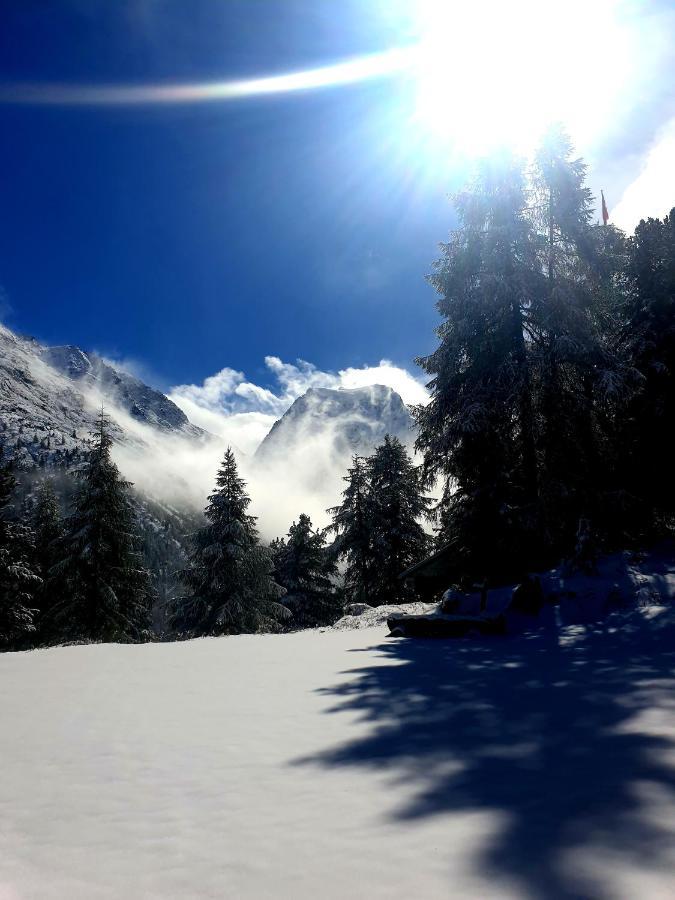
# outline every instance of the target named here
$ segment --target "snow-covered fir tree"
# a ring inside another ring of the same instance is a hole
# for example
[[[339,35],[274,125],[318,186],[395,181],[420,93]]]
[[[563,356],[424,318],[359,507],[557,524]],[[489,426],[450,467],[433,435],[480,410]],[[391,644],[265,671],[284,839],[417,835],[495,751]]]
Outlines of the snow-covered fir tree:
[[[301,514],[297,522],[293,522],[286,537],[273,542],[275,580],[287,591],[282,602],[291,610],[293,617],[288,626],[300,628],[331,624],[341,615],[342,609],[341,597],[335,583],[337,565],[327,546],[324,532],[314,530],[309,515]]]
[[[54,544],[62,533],[62,524],[60,510],[53,479],[45,478],[38,485],[35,491],[35,500],[31,518],[35,537],[36,559],[42,572],[46,573],[54,563]]]
[[[327,510],[333,519],[328,530],[336,535],[331,551],[337,559],[341,559],[345,562],[344,583],[347,599],[351,602],[369,603],[378,575],[377,566],[372,544],[370,513],[370,494],[366,462],[363,457],[355,456],[343,480],[348,484],[342,495],[342,504]]]
[[[429,550],[430,540],[420,522],[429,515],[432,502],[426,495],[422,472],[412,462],[405,448],[398,438],[386,435],[384,441],[369,458],[354,457],[352,466],[345,477],[347,484],[341,505],[329,510],[333,520],[328,529],[336,534],[331,550],[335,557],[345,561],[345,587],[348,599],[353,602],[363,602],[373,605],[401,602],[404,597],[411,600],[398,576],[410,565],[421,560]]]
[[[50,608],[48,626],[52,638],[115,641],[138,641],[148,638],[152,592],[150,575],[142,563],[138,526],[129,491],[131,484],[123,479],[111,458],[112,440],[107,419],[101,411],[85,466],[80,475],[81,483],[73,501],[73,509],[66,521],[59,562],[51,570],[55,578],[62,580],[64,596]]]
[[[63,524],[53,478],[45,478],[38,484],[35,494],[31,518],[35,547],[34,557],[37,571],[42,579],[42,583],[36,595],[37,605],[39,610],[38,627],[42,631],[44,620],[52,606],[57,603],[66,586],[52,571],[58,561],[60,544],[63,534]]]
[[[372,587],[369,601],[372,606],[413,600],[399,576],[407,568],[425,557],[431,542],[420,521],[429,517],[432,501],[426,495],[420,469],[413,464],[404,446],[397,438],[386,435],[384,441],[366,461],[369,493],[369,520],[372,550],[377,564],[378,577]]]
[[[170,618],[172,627],[179,633],[193,635],[214,635],[274,631],[289,614],[279,601],[284,591],[273,579],[272,550],[260,544],[255,518],[246,512],[251,501],[245,490],[245,481],[239,476],[233,451],[228,447],[216,479],[216,488],[209,497],[205,513],[207,524],[194,534],[194,546],[189,565],[182,576],[191,593],[174,601]]]
[[[541,291],[544,277],[539,267],[532,229],[526,213],[526,182],[521,162],[506,155],[482,163],[472,184],[454,198],[461,226],[442,247],[443,254],[429,280],[440,296],[437,306],[443,320],[437,331],[440,345],[430,356],[417,360],[430,376],[431,402],[415,409],[419,430],[416,446],[424,455],[427,475],[440,477],[444,485],[439,541],[450,544],[456,560],[465,570],[480,576],[518,564],[525,548],[533,549],[538,535],[537,477],[531,365],[528,350],[528,315],[534,297]]]
[[[626,245],[617,230],[592,225],[592,197],[585,182],[586,170],[562,128],[553,128],[539,147],[528,175],[519,161],[506,157],[483,163],[470,187],[455,198],[461,226],[443,247],[443,255],[430,279],[439,294],[438,308],[442,317],[437,351],[418,361],[431,376],[431,403],[417,408],[418,449],[424,452],[427,474],[443,479],[439,516],[439,542],[448,544],[458,569],[474,576],[518,574],[525,568],[550,562],[572,551],[579,521],[590,518],[595,528],[608,535],[619,520],[619,499],[628,493],[617,477],[623,429],[617,426],[625,399],[635,387],[634,365],[616,337],[616,324],[629,279],[623,272]]]
[[[537,389],[535,402],[539,432],[537,443],[540,463],[539,489],[547,542],[560,550],[570,546],[580,517],[598,520],[604,505],[606,468],[601,464],[603,410],[622,386],[621,367],[601,335],[598,304],[602,294],[599,285],[602,267],[599,255],[607,243],[599,240],[592,222],[593,198],[586,184],[586,164],[575,156],[571,142],[564,130],[556,126],[549,131],[535,155],[532,176],[532,199],[529,213],[537,236],[540,266],[547,280],[543,290],[534,297],[529,314]]]
[[[10,462],[4,460],[2,447],[0,447],[0,649],[8,649],[19,645],[21,641],[29,638],[35,631],[35,597],[41,586],[41,580],[34,567],[34,552],[33,537],[30,529],[13,520],[11,515],[12,497],[15,485],[15,480]]]

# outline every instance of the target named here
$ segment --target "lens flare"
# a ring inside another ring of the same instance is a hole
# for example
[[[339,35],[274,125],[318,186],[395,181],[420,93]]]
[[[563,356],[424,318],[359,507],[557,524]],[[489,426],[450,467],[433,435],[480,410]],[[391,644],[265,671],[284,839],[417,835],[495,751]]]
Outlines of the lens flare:
[[[485,154],[502,144],[526,153],[551,121],[563,121],[580,146],[586,146],[602,131],[619,102],[636,60],[629,28],[623,26],[618,12],[621,0],[567,0],[557,3],[539,0],[409,0],[414,28],[400,27],[409,43],[378,53],[306,70],[246,79],[210,82],[101,85],[85,84],[0,84],[0,103],[61,106],[126,106],[187,104],[229,101],[321,89],[398,76],[406,83],[398,105],[399,130],[404,139],[427,143],[429,153]],[[416,97],[412,116],[403,95],[409,98],[409,86]],[[611,47],[612,68],[609,74],[604,47]]]
[[[295,72],[249,79],[179,84],[125,85],[21,84],[0,86],[0,102],[29,105],[80,106],[122,106],[213,102],[326,88],[386,77],[412,67],[415,52],[409,48],[396,48],[387,51],[322,67]]]

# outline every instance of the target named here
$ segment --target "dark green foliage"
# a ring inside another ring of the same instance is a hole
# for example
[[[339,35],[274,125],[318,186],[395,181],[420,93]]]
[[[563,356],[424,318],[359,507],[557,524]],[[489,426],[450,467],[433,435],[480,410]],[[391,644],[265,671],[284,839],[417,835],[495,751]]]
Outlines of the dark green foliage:
[[[36,594],[38,641],[48,637],[50,614],[53,606],[61,600],[68,588],[63,578],[57,576],[53,571],[59,560],[59,552],[62,548],[63,524],[53,478],[46,478],[39,483],[35,492],[33,508],[31,514],[31,521],[35,542],[34,558],[36,569],[42,580],[40,587]]]
[[[623,316],[622,328],[623,346],[631,364],[639,375],[640,387],[626,406],[621,435],[622,461],[631,493],[640,499],[644,511],[655,511],[659,519],[672,520],[675,515],[675,481],[672,446],[669,430],[675,420],[675,208],[663,220],[651,219],[641,221],[629,243],[628,285],[622,310]]]
[[[10,462],[4,462],[0,447],[0,650],[19,646],[22,640],[30,637],[35,630],[35,596],[41,585],[41,579],[34,569],[33,556],[33,536],[28,528],[12,520],[11,509],[15,481]]]
[[[56,493],[53,480],[47,477],[38,484],[35,494],[35,501],[31,516],[35,542],[35,559],[42,578],[46,580],[51,569],[57,561],[56,549],[59,540],[63,533],[63,527],[58,499]]]
[[[93,445],[81,476],[81,485],[74,498],[72,512],[65,524],[65,533],[60,545],[60,559],[50,571],[51,576],[63,584],[63,596],[50,608],[48,627],[51,636],[56,639],[119,641],[138,641],[149,637],[150,612],[152,593],[149,574],[142,564],[138,526],[129,491],[130,483],[123,480],[111,458],[112,441],[105,416],[101,413],[96,432],[92,433]]]
[[[574,155],[569,137],[559,128],[554,128],[546,137],[536,155],[532,174],[533,196],[531,220],[538,239],[540,265],[546,276],[546,285],[532,306],[532,364],[537,376],[533,401],[537,412],[541,519],[548,543],[560,549],[570,546],[580,518],[589,517],[600,527],[609,485],[602,460],[607,411],[625,389],[622,365],[603,336],[603,284],[608,283],[600,255],[610,249],[606,230],[591,226],[593,198],[585,183],[586,165]]]
[[[461,226],[442,247],[442,255],[430,280],[440,296],[437,305],[444,322],[438,327],[439,345],[434,353],[417,361],[430,375],[431,402],[415,410],[419,431],[416,447],[424,453],[426,473],[446,484],[439,541],[455,546],[456,557],[468,571],[480,575],[516,562],[524,546],[536,541],[538,531],[537,486],[531,364],[527,343],[532,339],[528,320],[533,303],[545,282],[537,260],[535,237],[526,216],[525,180],[521,164],[510,156],[482,164],[470,189],[455,197]]]
[[[54,541],[61,535],[61,516],[53,480],[49,477],[39,482],[35,491],[35,501],[32,513],[32,522],[36,538],[36,555],[43,569],[50,568],[49,553]]]
[[[354,458],[353,465],[346,476],[347,488],[343,493],[343,504],[329,511],[334,519],[329,529],[337,534],[332,550],[335,555],[346,562],[345,586],[350,601],[379,605],[414,599],[407,592],[398,576],[408,567],[423,558],[429,548],[430,542],[419,521],[428,516],[431,502],[426,496],[421,472],[412,463],[405,448],[397,438],[386,435],[382,445],[367,459]]]
[[[167,637],[170,633],[169,614],[171,603],[185,591],[180,575],[188,563],[187,549],[191,535],[202,524],[203,518],[187,510],[177,511],[152,500],[135,491],[133,498],[137,509],[143,544],[143,564],[152,574],[155,597],[152,610],[152,626],[155,634]]]
[[[205,512],[207,524],[196,532],[189,566],[183,573],[183,580],[192,593],[172,603],[171,626],[180,633],[191,635],[218,635],[247,632],[252,633],[277,630],[280,622],[289,612],[278,602],[284,591],[273,579],[272,551],[260,544],[254,518],[246,512],[251,501],[245,491],[245,482],[239,477],[233,451],[228,448],[216,479],[216,488],[210,496]]]
[[[370,501],[370,519],[372,550],[379,575],[373,586],[369,602],[373,605],[397,603],[413,599],[398,576],[408,567],[425,557],[430,547],[430,539],[420,523],[423,518],[428,518],[432,501],[425,495],[420,471],[413,464],[405,448],[397,438],[386,435],[384,441],[367,461]]]
[[[328,530],[336,535],[332,550],[335,558],[343,559],[346,565],[344,577],[345,591],[350,602],[370,603],[370,597],[374,589],[377,577],[377,569],[372,544],[370,493],[367,468],[363,458],[354,455],[352,464],[344,478],[347,486],[342,495],[343,499],[341,505],[327,510],[333,520]]]
[[[291,525],[287,537],[273,542],[275,580],[287,591],[282,601],[292,612],[293,617],[289,624],[290,628],[303,628],[331,624],[339,618],[342,612],[341,596],[336,587],[337,564],[327,548],[325,534],[314,530],[309,516],[301,514],[298,520]]]
[[[470,188],[455,198],[461,226],[442,247],[442,257],[430,279],[439,294],[439,346],[433,354],[418,361],[430,375],[431,403],[415,410],[419,428],[417,447],[424,452],[427,475],[441,479],[442,498],[438,508],[439,542],[450,545],[451,568],[471,576],[506,577],[570,554],[580,520],[590,520],[593,530],[611,542],[627,537],[639,521],[654,520],[653,507],[673,511],[673,484],[663,429],[673,412],[674,229],[671,221],[641,223],[632,242],[615,229],[592,225],[592,197],[585,183],[586,166],[574,156],[569,138],[557,127],[545,139],[526,178],[522,166],[509,157],[483,164]]]

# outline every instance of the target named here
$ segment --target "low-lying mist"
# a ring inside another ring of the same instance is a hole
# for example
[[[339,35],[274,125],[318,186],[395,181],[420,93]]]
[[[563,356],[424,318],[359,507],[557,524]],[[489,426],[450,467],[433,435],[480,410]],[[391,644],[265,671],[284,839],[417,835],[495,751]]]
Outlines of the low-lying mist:
[[[345,448],[344,433],[359,422],[358,414],[347,414],[312,422],[312,427],[296,427],[292,444],[260,460],[255,451],[271,427],[296,398],[317,384],[338,389],[388,382],[410,402],[418,402],[425,397],[424,388],[407,372],[388,363],[362,370],[347,370],[337,375],[322,373],[307,364],[296,367],[273,360],[282,389],[279,395],[245,382],[239,373],[213,376],[217,383],[177,388],[169,394],[194,423],[210,432],[200,439],[159,430],[136,420],[124,410],[106,403],[107,410],[124,432],[124,440],[116,443],[113,456],[124,476],[145,493],[174,507],[201,511],[214,487],[216,474],[227,446],[232,446],[252,501],[250,512],[257,517],[262,538],[267,541],[284,534],[302,511],[308,514],[317,528],[327,525],[330,519],[326,510],[340,502],[344,476],[351,462],[351,451]],[[91,396],[90,403],[100,405],[100,397]],[[411,431],[409,445],[415,438]]]
[[[338,504],[344,486],[342,480],[351,462],[351,453],[337,451],[338,435],[351,423],[346,419],[329,421],[319,433],[300,432],[292,448],[261,461],[233,446],[242,476],[246,479],[252,501],[251,514],[258,516],[261,534],[266,541],[285,533],[301,512],[307,513],[318,528],[328,524],[327,508]],[[228,443],[223,437],[212,436],[196,439],[159,431],[136,421],[123,410],[108,409],[127,436],[126,441],[115,443],[114,458],[124,476],[149,495],[175,507],[202,510],[215,483],[215,476]]]

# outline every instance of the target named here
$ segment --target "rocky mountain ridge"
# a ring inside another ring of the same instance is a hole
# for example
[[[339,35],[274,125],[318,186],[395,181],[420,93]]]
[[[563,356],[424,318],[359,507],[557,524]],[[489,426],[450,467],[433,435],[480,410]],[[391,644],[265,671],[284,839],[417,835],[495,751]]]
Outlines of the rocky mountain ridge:
[[[387,433],[398,438],[405,444],[410,445],[413,439],[413,420],[401,397],[390,387],[383,385],[349,389],[311,388],[298,398],[274,425],[257,450],[255,456],[256,460],[262,462],[292,454],[292,448],[301,443],[314,440],[318,435],[326,435],[325,450],[335,456],[347,457],[356,454],[370,454]]]

